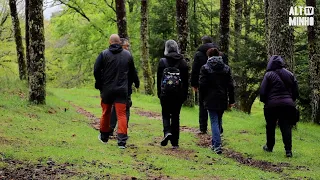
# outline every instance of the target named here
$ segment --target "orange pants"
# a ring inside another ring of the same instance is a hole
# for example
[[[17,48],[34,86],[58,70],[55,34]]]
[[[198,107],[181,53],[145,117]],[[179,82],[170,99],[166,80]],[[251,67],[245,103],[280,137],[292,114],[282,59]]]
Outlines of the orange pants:
[[[115,111],[116,109],[116,114],[118,121],[118,129],[117,133],[126,135],[127,133],[127,123],[126,108],[126,104],[118,103],[114,103]],[[102,115],[100,121],[100,132],[103,132],[108,133],[112,131],[110,127],[110,123],[111,113],[112,104],[104,104],[101,99]]]

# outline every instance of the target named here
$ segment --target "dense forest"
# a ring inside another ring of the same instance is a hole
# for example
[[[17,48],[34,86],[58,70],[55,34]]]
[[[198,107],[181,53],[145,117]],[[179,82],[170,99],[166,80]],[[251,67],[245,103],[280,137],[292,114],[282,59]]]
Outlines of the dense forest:
[[[155,95],[156,72],[158,61],[163,55],[165,40],[172,39],[177,41],[182,52],[191,68],[194,54],[201,43],[201,36],[210,35],[229,58],[229,62],[236,85],[236,105],[239,110],[250,114],[252,105],[258,97],[259,87],[263,77],[270,55],[278,54],[283,56],[288,69],[292,71],[298,79],[300,96],[298,102],[299,108],[302,112],[302,121],[311,121],[315,123],[320,123],[319,95],[320,81],[319,67],[320,63],[320,14],[319,10],[320,2],[315,0],[298,1],[286,0],[219,0],[168,0],[164,1],[150,0],[54,0],[50,6],[57,5],[61,7],[60,11],[53,13],[50,19],[43,19],[43,2],[32,0],[0,0],[0,68],[1,76],[15,76],[27,81],[29,85],[29,100],[37,104],[45,104],[46,86],[70,88],[79,87],[94,87],[93,65],[99,53],[108,47],[108,37],[115,33],[130,40],[131,49],[143,86],[139,91],[149,95]],[[290,9],[293,6],[315,6],[315,27],[291,27],[288,22]],[[188,100],[185,105],[193,107],[197,101],[197,96],[190,88]]]

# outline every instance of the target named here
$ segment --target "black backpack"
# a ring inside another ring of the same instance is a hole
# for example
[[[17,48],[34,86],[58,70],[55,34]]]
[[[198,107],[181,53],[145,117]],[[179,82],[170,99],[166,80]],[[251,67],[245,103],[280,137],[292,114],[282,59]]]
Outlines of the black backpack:
[[[164,96],[175,96],[179,94],[182,87],[182,82],[180,76],[180,71],[178,68],[178,67],[180,63],[178,62],[175,66],[171,67],[170,67],[166,58],[164,58],[163,61],[165,68],[163,72],[163,75],[161,83],[161,95]]]

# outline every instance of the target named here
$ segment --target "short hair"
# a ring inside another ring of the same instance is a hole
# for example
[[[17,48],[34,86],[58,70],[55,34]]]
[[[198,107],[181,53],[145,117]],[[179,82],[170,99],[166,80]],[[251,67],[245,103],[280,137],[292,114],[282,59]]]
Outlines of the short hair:
[[[206,54],[209,58],[215,56],[220,56],[220,53],[218,49],[216,48],[211,48],[207,50]]]
[[[202,37],[201,40],[203,44],[210,43],[214,42],[213,41],[213,39],[209,36],[206,35]]]
[[[129,42],[129,40],[125,38],[120,38],[121,44],[122,45],[123,45],[127,42]]]
[[[164,55],[167,55],[171,52],[175,52],[179,53],[179,48],[177,42],[173,40],[167,40],[165,44],[165,48]]]

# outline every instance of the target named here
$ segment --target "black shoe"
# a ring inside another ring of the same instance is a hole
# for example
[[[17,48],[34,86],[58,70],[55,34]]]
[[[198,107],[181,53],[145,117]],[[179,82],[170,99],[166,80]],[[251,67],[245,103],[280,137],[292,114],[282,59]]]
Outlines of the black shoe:
[[[199,135],[207,134],[207,133],[206,129],[205,131],[200,130],[196,133]]]
[[[269,149],[266,144],[265,146],[264,144],[263,149],[264,151],[268,152],[272,152],[272,149]]]
[[[212,145],[212,148],[211,148],[214,152],[218,154],[222,154],[222,150],[221,146],[220,146],[216,148],[215,149]]]
[[[162,141],[161,142],[161,146],[165,146],[169,143],[168,142],[171,138],[172,134],[170,133],[166,133],[166,134]]]
[[[292,156],[292,151],[290,150],[288,151],[286,151],[286,157],[291,158]]]
[[[102,143],[106,144],[107,143],[109,138],[107,138],[109,137],[103,134],[101,132],[98,137],[98,138]]]
[[[173,151],[174,150],[179,149],[179,146],[177,144],[176,146],[172,146]]]

